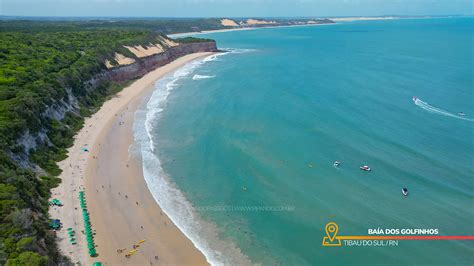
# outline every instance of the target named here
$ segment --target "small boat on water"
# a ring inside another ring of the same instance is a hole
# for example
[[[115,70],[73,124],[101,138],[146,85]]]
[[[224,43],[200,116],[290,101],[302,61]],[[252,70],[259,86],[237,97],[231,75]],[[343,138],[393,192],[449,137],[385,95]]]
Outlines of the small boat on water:
[[[465,116],[465,113],[461,112],[458,112],[458,115],[463,116]]]
[[[340,162],[336,160],[333,164],[335,166],[333,167],[338,167],[339,166],[341,162]]]
[[[415,102],[417,101],[417,97],[415,96],[414,95],[412,99],[414,103]]]
[[[403,188],[402,190],[402,194],[405,196],[408,196],[408,189],[407,188]]]
[[[363,166],[361,166],[360,169],[364,171],[371,171],[371,168],[369,166],[365,165]]]

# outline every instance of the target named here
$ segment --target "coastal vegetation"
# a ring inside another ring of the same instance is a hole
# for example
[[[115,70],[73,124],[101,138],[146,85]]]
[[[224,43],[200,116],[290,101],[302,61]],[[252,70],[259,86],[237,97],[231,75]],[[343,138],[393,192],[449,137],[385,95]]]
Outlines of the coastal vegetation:
[[[183,38],[177,38],[176,41],[180,43],[186,43],[201,42],[205,42],[214,41],[211,39],[200,38],[190,37],[185,37]]]
[[[116,66],[114,56],[118,53],[135,60],[141,60],[125,46],[145,46],[162,42],[165,37],[148,25],[138,27],[136,22],[132,21],[128,24],[120,24],[113,27],[101,27],[99,22],[94,26],[81,26],[81,22],[62,23],[57,22],[1,21],[0,26],[0,218],[0,265],[43,265],[67,262],[67,258],[61,257],[54,240],[54,231],[48,229],[50,218],[48,214],[48,201],[50,189],[62,182],[56,177],[62,172],[55,163],[66,158],[66,149],[72,145],[74,134],[82,127],[84,118],[93,114],[107,98],[120,90],[126,84],[104,79],[94,85],[94,77],[108,69],[104,62],[109,59]],[[181,42],[198,42],[201,40],[186,38]],[[57,108],[68,108],[58,112]]]
[[[42,31],[52,32],[65,31],[74,31],[106,29],[137,30],[145,30],[167,34],[192,32],[227,29],[232,28],[259,27],[299,25],[310,24],[321,24],[334,23],[331,19],[293,18],[278,18],[256,19],[248,18],[230,19],[208,18],[176,18],[170,19],[148,18],[150,19],[138,18],[133,19],[127,18],[116,18],[112,19],[108,18],[98,19],[85,18],[79,19],[62,19],[45,18],[40,21],[36,20],[14,19],[15,20],[0,21],[0,31],[25,31],[29,32]],[[223,21],[233,21],[233,24],[228,24]]]

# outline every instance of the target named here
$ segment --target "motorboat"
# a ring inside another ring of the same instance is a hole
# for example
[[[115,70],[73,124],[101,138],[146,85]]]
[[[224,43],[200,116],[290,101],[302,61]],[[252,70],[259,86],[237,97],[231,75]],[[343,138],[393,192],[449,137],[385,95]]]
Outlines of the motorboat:
[[[364,171],[371,171],[371,168],[369,166],[365,165],[363,166],[361,166],[360,169]]]
[[[333,164],[335,166],[333,167],[338,167],[339,166],[341,162],[340,162],[336,160]]]
[[[415,96],[414,95],[412,99],[414,103],[415,102],[417,101],[417,97]]]
[[[408,196],[408,189],[406,188],[402,188],[402,193],[404,196]]]
[[[461,112],[458,112],[458,115],[463,116],[465,116],[465,113]]]

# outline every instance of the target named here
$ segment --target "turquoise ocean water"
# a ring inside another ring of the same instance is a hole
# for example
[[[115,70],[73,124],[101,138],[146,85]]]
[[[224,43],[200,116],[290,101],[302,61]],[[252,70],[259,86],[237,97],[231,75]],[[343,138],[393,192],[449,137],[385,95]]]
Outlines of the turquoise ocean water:
[[[325,247],[321,245],[326,223],[333,221],[339,225],[339,235],[366,235],[371,228],[438,228],[440,235],[474,235],[474,153],[473,18],[452,18],[356,22],[317,26],[275,28],[207,34],[201,37],[214,38],[222,49],[229,48],[229,52],[192,63],[156,83],[156,90],[147,105],[138,112],[135,127],[136,136],[141,145],[146,180],[156,200],[210,261],[232,264],[251,263],[297,265],[384,264],[435,265],[472,264],[474,260],[474,241],[399,241],[397,246]],[[373,169],[364,173],[358,167],[367,164]],[[406,198],[400,193],[406,186],[410,194]],[[333,165],[335,159],[343,162],[337,169]],[[413,96],[420,98],[415,104]]]

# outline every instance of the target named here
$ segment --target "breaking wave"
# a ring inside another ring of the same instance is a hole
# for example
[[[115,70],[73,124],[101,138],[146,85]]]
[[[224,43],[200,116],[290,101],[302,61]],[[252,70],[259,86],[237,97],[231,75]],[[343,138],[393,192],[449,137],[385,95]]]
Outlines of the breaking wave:
[[[191,62],[179,69],[175,72],[159,80],[155,84],[155,89],[147,104],[138,110],[135,116],[134,129],[135,144],[142,158],[143,170],[143,174],[147,185],[153,197],[163,211],[186,236],[204,255],[207,261],[212,265],[251,265],[250,261],[233,242],[225,240],[221,240],[219,236],[219,228],[215,225],[202,219],[194,207],[192,203],[188,201],[183,193],[177,188],[175,184],[162,168],[160,159],[155,150],[155,141],[158,137],[155,130],[162,112],[166,106],[167,99],[173,89],[177,87],[180,79],[187,77],[193,73],[196,69],[207,62],[214,61],[217,56],[212,55],[201,60]]]
[[[209,79],[216,77],[213,75],[202,75],[196,74],[191,78],[194,80]]]

